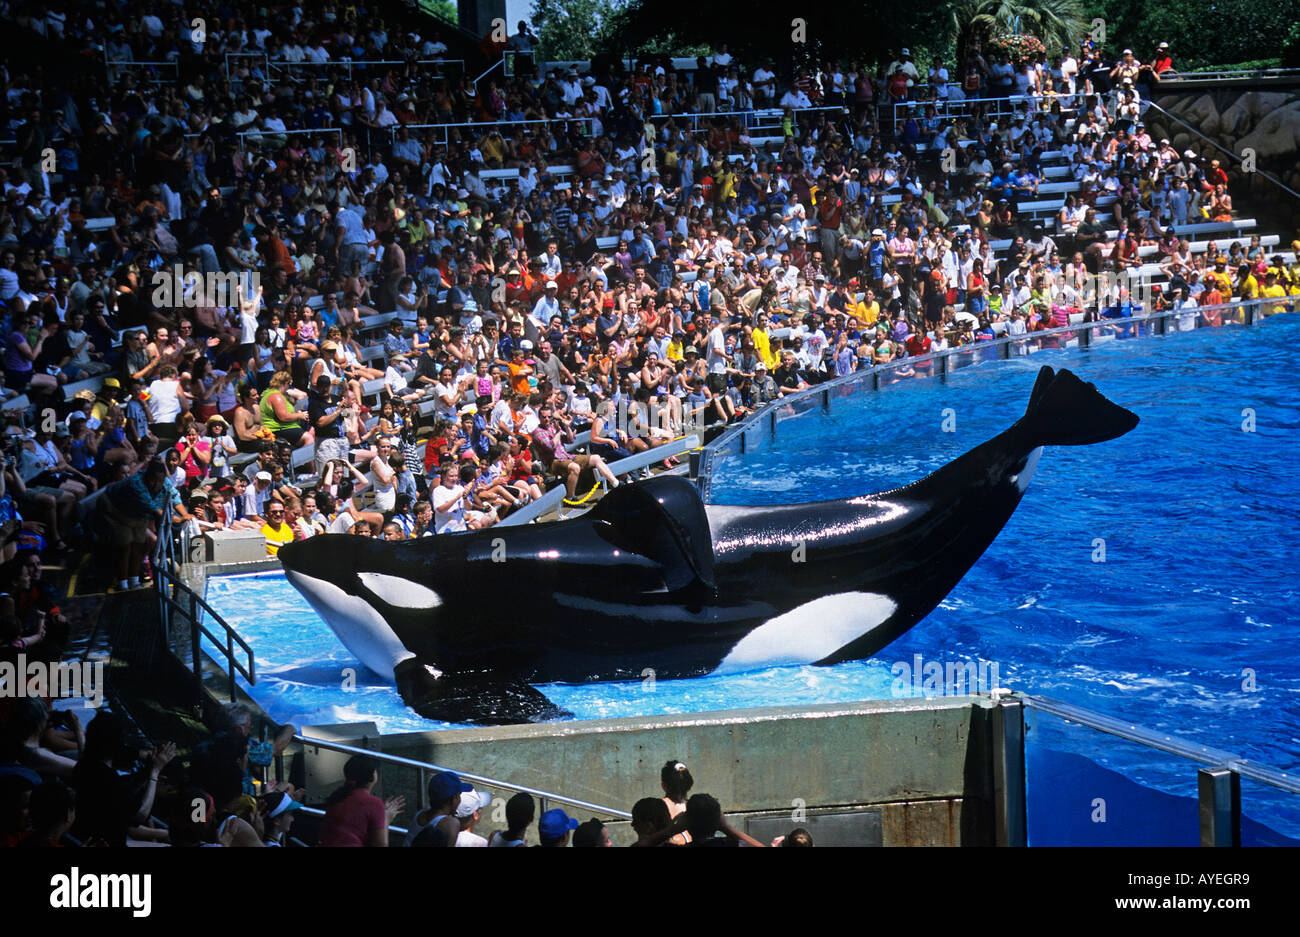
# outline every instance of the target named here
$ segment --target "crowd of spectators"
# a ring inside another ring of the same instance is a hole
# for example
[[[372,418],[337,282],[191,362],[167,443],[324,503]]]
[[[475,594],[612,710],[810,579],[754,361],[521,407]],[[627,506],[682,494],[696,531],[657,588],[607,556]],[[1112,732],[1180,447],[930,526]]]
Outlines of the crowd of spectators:
[[[613,845],[608,829],[598,817],[581,823],[561,808],[548,809],[538,817],[535,799],[527,793],[517,793],[502,803],[476,790],[453,772],[445,771],[432,776],[428,783],[428,807],[416,812],[402,845],[410,847],[601,847]],[[711,847],[762,846],[813,846],[812,838],[805,828],[796,828],[767,845],[730,825],[717,799],[707,794],[689,794],[695,782],[686,766],[674,759],[667,762],[660,774],[661,795],[644,797],[631,807],[631,831],[637,838],[630,845],[638,847],[705,846]],[[381,800],[370,791],[379,782],[379,764],[368,756],[354,756],[345,767],[345,783],[328,798],[319,841],[322,846],[389,846],[389,829],[406,808],[402,796]],[[483,836],[492,816],[499,817],[496,830]]]
[[[87,846],[282,846],[303,795],[290,784],[264,781],[264,772],[293,739],[293,726],[282,726],[272,740],[253,738],[250,710],[239,704],[227,705],[211,738],[181,759],[173,742],[150,746],[112,709],[100,709],[84,727],[74,710],[53,711],[40,695],[4,698],[5,718],[0,723],[0,845],[14,847]]]
[[[273,740],[252,739],[250,712],[238,703],[227,707],[220,732],[182,759],[171,742],[146,748],[114,711],[102,710],[83,728],[77,717],[51,712],[41,698],[29,697],[14,702],[0,744],[0,847],[149,846],[278,847],[309,844],[292,832],[306,792],[287,783],[264,780],[264,772],[293,739],[293,726],[283,726]],[[326,797],[313,844],[325,847],[423,847],[612,846],[606,823],[594,817],[583,823],[557,807],[538,814],[535,798],[525,792],[497,800],[445,770],[428,779],[426,809],[408,811],[404,796],[381,799],[371,792],[380,780],[380,762],[360,754],[345,762],[343,784]],[[660,793],[639,800],[631,807],[631,829],[636,847],[812,846],[808,830],[798,827],[764,844],[730,824],[716,798],[691,792],[695,782],[686,766],[673,758],[660,770]],[[400,820],[407,823],[403,842],[390,841],[390,831]]]
[[[740,62],[723,46],[685,71],[655,59],[627,71],[530,68],[527,57],[475,84],[453,65],[432,65],[446,47],[367,8],[231,2],[196,30],[180,6],[10,8],[11,26],[57,61],[96,64],[55,74],[0,66],[5,163],[0,170],[0,290],[5,436],[0,488],[0,620],[6,652],[39,648],[57,660],[67,629],[40,563],[94,539],[114,592],[150,583],[149,553],[166,518],[186,534],[256,531],[272,556],[284,542],[330,532],[397,539],[488,527],[560,484],[570,496],[636,479],[617,470],[620,459],[666,445],[692,425],[733,423],[778,398],[866,367],[900,361],[895,377],[928,374],[925,353],[1157,308],[1224,321],[1224,302],[1274,298],[1267,313],[1292,307],[1300,286],[1296,254],[1268,253],[1257,238],[1194,249],[1183,227],[1236,218],[1224,166],[1147,134],[1141,102],[1173,63],[1163,46],[1144,60],[1095,48],[1018,67],[977,47],[951,71],[940,61],[923,73],[905,49],[891,64],[825,63],[782,75],[774,62]],[[41,836],[54,838],[73,798],[104,798],[75,784],[84,733],[33,708],[19,719],[22,750],[49,749],[49,772],[73,785],[41,793]],[[1022,210],[1044,185],[1047,152],[1061,152],[1074,188],[1051,219]],[[142,774],[113,797],[137,807],[127,827],[148,837],[149,780]],[[284,832],[296,808],[278,796],[238,817]],[[1138,293],[1117,277],[1139,267],[1158,263],[1160,288]],[[195,842],[246,830],[224,819],[180,834]],[[120,728],[106,722],[103,752],[119,750]],[[721,813],[702,799],[698,815],[700,832]],[[527,53],[535,42],[523,27],[508,45]],[[160,748],[139,764],[162,770],[168,754]]]
[[[246,528],[263,532],[271,555],[286,541],[327,531],[396,538],[487,527],[560,483],[571,497],[619,479],[607,463],[666,444],[693,423],[731,423],[780,397],[839,374],[952,347],[1145,308],[1296,294],[1300,268],[1255,244],[1195,253],[1171,228],[1234,216],[1224,167],[1147,135],[1139,100],[1173,61],[1160,49],[1149,64],[1094,48],[1016,69],[973,46],[955,81],[940,61],[923,74],[905,49],[888,67],[826,63],[779,77],[774,62],[741,63],[723,47],[688,71],[651,59],[624,73],[519,67],[476,84],[426,63],[444,50],[365,11],[293,6],[223,10],[196,37],[173,6],[156,2],[129,17],[88,7],[18,22],[45,42],[107,55],[108,67],[46,90],[34,74],[6,74],[5,110],[16,162],[0,172],[0,300],[6,304],[5,392],[58,419],[13,436],[9,483],[58,549],[99,487],[94,516],[115,553],[115,589],[148,582],[147,552],[164,511],[191,534]],[[1090,276],[1134,269],[1142,247],[1156,246],[1167,286],[1159,298],[1086,288]],[[1076,185],[1054,218],[1035,221],[1017,210],[1039,191],[1045,151],[1060,150]],[[742,110],[771,105],[780,128],[766,143]],[[576,433],[592,431],[587,452],[569,451]],[[522,52],[534,43],[524,26],[509,44]]]

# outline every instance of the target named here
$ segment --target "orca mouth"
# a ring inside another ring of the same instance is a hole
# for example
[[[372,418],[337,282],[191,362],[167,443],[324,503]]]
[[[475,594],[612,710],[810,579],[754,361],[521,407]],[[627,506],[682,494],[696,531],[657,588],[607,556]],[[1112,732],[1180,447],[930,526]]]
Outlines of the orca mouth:
[[[334,583],[287,568],[285,577],[306,598],[316,612],[338,637],[341,643],[369,669],[382,678],[392,681],[395,667],[403,661],[415,657],[415,653],[405,647],[382,615],[363,597],[349,593]]]

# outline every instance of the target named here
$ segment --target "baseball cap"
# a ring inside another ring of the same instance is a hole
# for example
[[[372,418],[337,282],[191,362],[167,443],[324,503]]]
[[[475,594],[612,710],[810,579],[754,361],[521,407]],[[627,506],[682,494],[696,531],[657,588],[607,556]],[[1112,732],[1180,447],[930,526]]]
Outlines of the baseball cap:
[[[871,234],[873,237],[878,236],[884,236],[883,230],[879,228],[876,228],[872,230]]]
[[[442,803],[458,793],[463,794],[473,792],[474,788],[460,779],[459,775],[451,771],[443,771],[431,777],[428,783],[428,791],[430,799],[433,803]]]
[[[525,339],[520,342],[520,348],[525,351],[529,351],[533,349],[533,343],[529,340]]]
[[[475,811],[487,807],[492,801],[492,796],[485,792],[479,792],[472,788],[468,791],[463,792],[456,813],[458,818],[469,818]]]
[[[256,480],[269,482],[273,481],[271,473],[264,471],[260,471],[255,475]]]
[[[545,840],[557,840],[567,832],[576,829],[579,825],[579,821],[574,818],[570,818],[562,809],[556,808],[542,814],[538,822],[539,835]]]
[[[544,288],[548,290],[551,289],[558,289],[558,283],[554,280],[548,280],[546,283]]]

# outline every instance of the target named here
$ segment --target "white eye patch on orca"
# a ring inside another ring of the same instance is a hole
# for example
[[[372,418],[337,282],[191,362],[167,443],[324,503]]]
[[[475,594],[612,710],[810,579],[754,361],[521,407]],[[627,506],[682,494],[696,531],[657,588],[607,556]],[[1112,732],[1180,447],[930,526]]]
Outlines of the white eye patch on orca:
[[[420,584],[399,576],[370,572],[358,572],[357,575],[363,585],[376,597],[395,608],[418,609],[432,609],[442,604],[442,599],[436,592]]]

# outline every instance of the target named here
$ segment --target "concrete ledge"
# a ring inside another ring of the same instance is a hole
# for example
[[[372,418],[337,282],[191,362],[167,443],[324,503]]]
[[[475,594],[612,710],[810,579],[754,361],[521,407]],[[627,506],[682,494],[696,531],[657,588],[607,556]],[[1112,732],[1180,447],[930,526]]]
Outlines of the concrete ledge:
[[[799,826],[796,815],[844,814],[870,807],[881,807],[882,844],[979,845],[992,843],[992,764],[988,698],[954,697],[941,699],[906,699],[772,708],[388,735],[353,743],[392,754],[626,810],[642,797],[660,796],[659,771],[669,758],[686,762],[695,778],[694,792],[713,794],[731,816],[790,817],[789,827]],[[383,795],[405,794],[409,805],[421,802],[417,771],[389,765],[382,770]],[[311,799],[321,797],[335,781],[316,771]],[[628,835],[619,825],[616,839]]]

